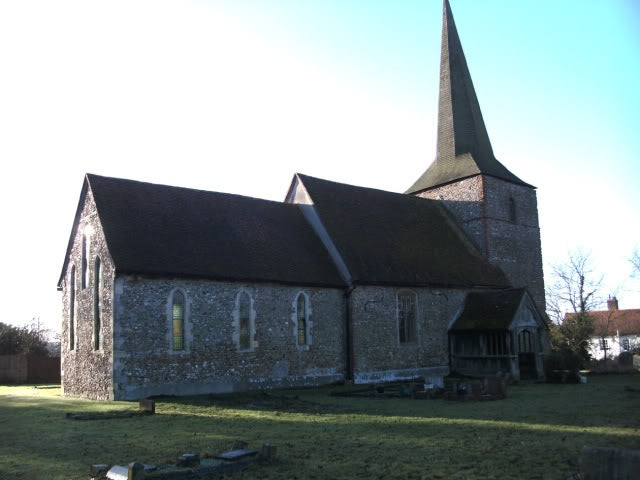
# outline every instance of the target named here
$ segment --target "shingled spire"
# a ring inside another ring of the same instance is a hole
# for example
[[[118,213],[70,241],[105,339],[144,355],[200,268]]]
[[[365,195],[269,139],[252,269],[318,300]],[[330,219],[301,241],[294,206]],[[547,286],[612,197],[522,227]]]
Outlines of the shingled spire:
[[[476,95],[448,0],[444,0],[441,55],[438,124],[437,147],[436,159],[416,182],[409,189],[406,193],[416,193],[437,186],[479,174],[490,175],[514,183],[529,186],[512,173],[495,158]]]

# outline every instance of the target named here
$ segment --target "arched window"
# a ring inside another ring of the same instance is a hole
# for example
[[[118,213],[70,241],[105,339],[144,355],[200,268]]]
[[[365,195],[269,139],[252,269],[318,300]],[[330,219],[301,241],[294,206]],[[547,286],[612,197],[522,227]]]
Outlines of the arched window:
[[[253,351],[257,344],[254,342],[255,330],[255,313],[252,298],[248,292],[243,289],[236,295],[235,308],[233,312],[233,321],[234,331],[233,338],[239,351]]]
[[[417,297],[415,293],[411,291],[400,291],[397,295],[397,308],[398,338],[400,344],[416,342],[417,337],[416,333],[417,315]]]
[[[94,267],[93,301],[94,311],[94,349],[99,351],[102,347],[101,320],[102,299],[101,298],[101,262],[99,257],[96,257]]]
[[[297,346],[305,346],[310,344],[309,331],[309,315],[308,300],[305,294],[301,292],[297,295],[295,316],[296,324],[296,330]]]
[[[251,303],[249,295],[245,292],[241,292],[239,298],[238,306],[239,320],[239,349],[246,350],[251,347],[251,307],[250,309]]]
[[[299,294],[297,301],[297,341],[298,345],[307,345],[307,316],[306,299],[303,294]]]
[[[517,218],[516,203],[513,197],[510,197],[509,202],[508,209],[509,207],[509,218],[510,222],[515,223],[517,220]]]
[[[75,299],[76,291],[75,293],[76,283],[76,271],[75,266],[72,266],[70,275],[69,290],[69,350],[75,350]]]
[[[87,287],[88,281],[88,237],[86,232],[82,234],[81,257],[81,286],[83,289]]]
[[[312,344],[312,326],[313,326],[311,305],[309,297],[305,292],[301,291],[294,296],[291,306],[291,315],[292,333],[297,349],[303,351],[308,350]]]
[[[183,293],[179,291],[175,291],[172,296],[172,349],[175,351],[181,351],[185,349],[185,337],[184,333],[185,329],[185,298]]]

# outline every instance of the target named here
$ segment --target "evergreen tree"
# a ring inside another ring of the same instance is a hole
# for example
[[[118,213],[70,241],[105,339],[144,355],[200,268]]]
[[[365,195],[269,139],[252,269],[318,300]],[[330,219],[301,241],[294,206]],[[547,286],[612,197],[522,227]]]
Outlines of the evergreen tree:
[[[35,323],[28,327],[18,327],[0,322],[0,355],[26,353],[35,354],[48,355],[46,336],[46,331],[42,329]]]

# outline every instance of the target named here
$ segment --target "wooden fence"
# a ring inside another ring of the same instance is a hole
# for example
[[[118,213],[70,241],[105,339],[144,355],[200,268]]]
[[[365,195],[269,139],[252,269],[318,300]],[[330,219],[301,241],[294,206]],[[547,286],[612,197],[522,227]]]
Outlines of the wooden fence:
[[[10,383],[14,384],[27,383],[60,383],[60,358],[26,354],[15,354],[13,355],[0,355],[0,383]]]

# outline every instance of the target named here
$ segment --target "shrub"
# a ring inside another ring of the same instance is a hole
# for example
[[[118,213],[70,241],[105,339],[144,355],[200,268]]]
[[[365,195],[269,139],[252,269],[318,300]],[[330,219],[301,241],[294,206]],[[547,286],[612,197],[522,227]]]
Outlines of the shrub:
[[[558,350],[550,353],[545,359],[545,371],[547,382],[552,383],[579,383],[580,379],[577,372],[584,366],[584,359],[578,354],[569,350]]]
[[[618,357],[618,362],[621,367],[632,368],[633,366],[633,354],[630,352],[622,352]]]
[[[0,355],[23,353],[33,353],[37,354],[48,355],[47,344],[44,331],[33,326],[29,327],[18,327],[0,322]]]
[[[564,370],[577,371],[584,367],[585,362],[583,358],[578,354],[569,350],[558,350],[552,352],[546,357],[545,366],[546,370]]]

